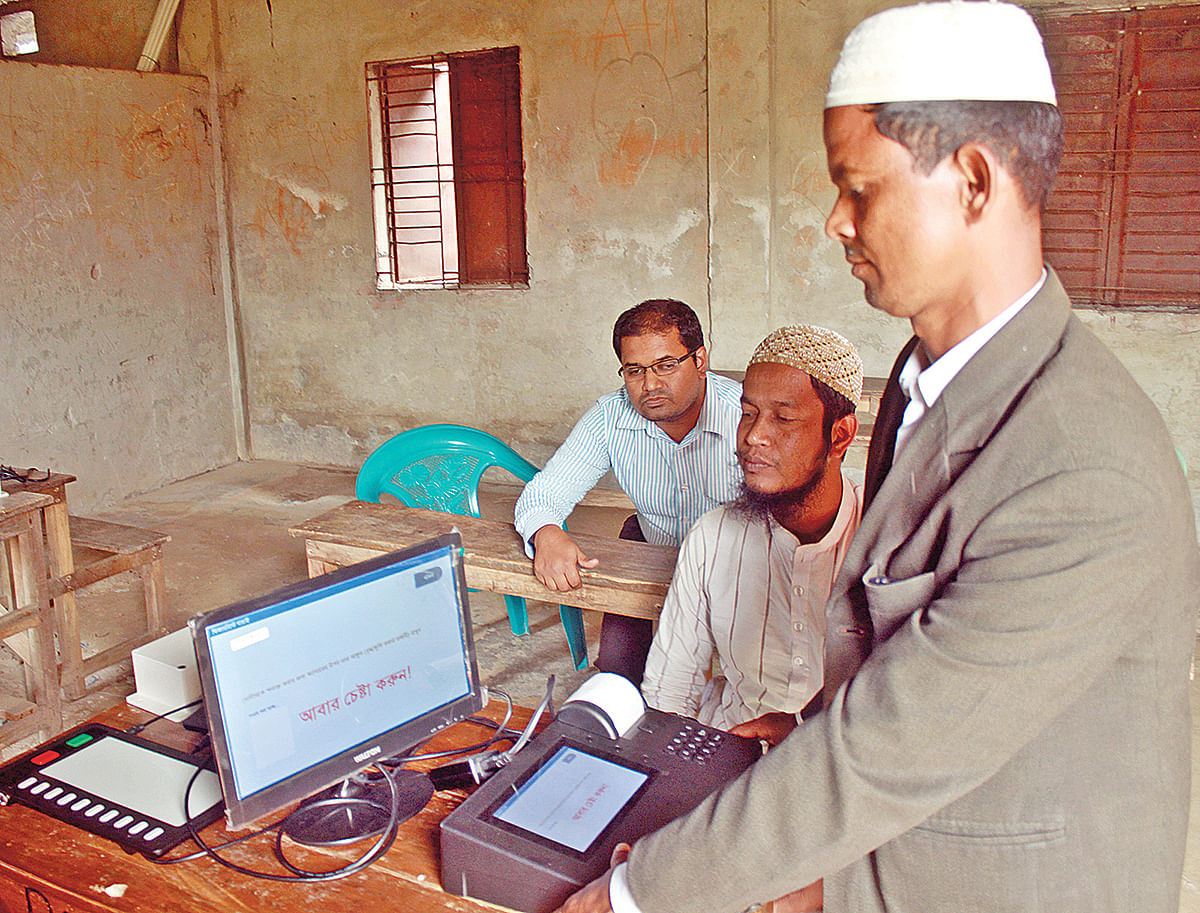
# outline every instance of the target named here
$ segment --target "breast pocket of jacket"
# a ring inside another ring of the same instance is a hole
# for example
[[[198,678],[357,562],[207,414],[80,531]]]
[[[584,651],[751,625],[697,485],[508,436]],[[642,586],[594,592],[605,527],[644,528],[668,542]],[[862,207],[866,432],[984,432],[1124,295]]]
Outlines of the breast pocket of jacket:
[[[886,640],[896,631],[913,612],[923,609],[933,598],[936,586],[935,573],[931,571],[907,578],[897,579],[886,577],[877,563],[873,563],[862,578],[876,643]]]

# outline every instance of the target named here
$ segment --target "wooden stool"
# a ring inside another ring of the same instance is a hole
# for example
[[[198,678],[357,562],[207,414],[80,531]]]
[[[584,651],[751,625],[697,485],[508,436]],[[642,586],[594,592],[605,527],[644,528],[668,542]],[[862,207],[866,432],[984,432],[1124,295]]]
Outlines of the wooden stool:
[[[102,553],[104,557],[74,568],[71,572],[49,581],[49,593],[55,604],[61,665],[60,678],[65,693],[70,700],[83,696],[88,675],[128,658],[133,649],[165,633],[162,618],[165,584],[162,560],[162,545],[170,539],[169,535],[153,531],[85,517],[71,516],[69,521],[71,545]],[[77,607],[74,598],[62,598],[110,577],[124,572],[135,572],[141,577],[145,612],[144,626],[134,635],[91,656],[83,658]]]
[[[5,588],[11,597],[11,609],[0,615],[0,641],[26,633],[30,641],[28,650],[16,650],[25,661],[25,695],[21,698],[0,696],[0,745],[6,745],[35,733],[47,738],[61,729],[62,722],[59,686],[55,656],[53,615],[47,589],[47,560],[43,544],[42,509],[53,502],[49,495],[21,491],[0,500],[0,532],[9,573]]]

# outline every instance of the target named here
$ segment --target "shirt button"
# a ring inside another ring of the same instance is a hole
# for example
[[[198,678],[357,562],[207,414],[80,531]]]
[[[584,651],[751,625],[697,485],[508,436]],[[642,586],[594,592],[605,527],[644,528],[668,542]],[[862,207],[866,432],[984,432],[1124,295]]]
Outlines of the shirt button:
[[[804,627],[803,622],[796,622],[794,625],[794,630],[798,632],[803,631]]]
[[[797,657],[793,659],[793,665],[799,667],[804,666],[804,659]]]
[[[804,595],[804,588],[801,586],[795,586],[794,589],[795,594],[800,596]]]

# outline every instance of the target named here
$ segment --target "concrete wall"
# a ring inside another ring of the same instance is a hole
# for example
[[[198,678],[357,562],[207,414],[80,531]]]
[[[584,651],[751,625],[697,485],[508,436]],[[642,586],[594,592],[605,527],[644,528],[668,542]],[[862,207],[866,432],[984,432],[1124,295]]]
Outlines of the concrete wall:
[[[0,66],[0,392],[0,463],[68,471],[80,477],[70,490],[72,509],[82,510],[235,460],[226,322],[219,288],[208,86],[203,78],[1,61]]]
[[[908,326],[869,309],[822,225],[831,200],[820,133],[824,88],[843,36],[865,15],[892,4],[875,0],[812,0],[802,4],[763,0],[618,0],[589,4],[559,4],[530,0],[444,0],[393,6],[355,0],[338,5],[214,0],[214,6],[186,4],[180,24],[182,68],[219,74],[226,124],[234,257],[245,331],[251,437],[255,456],[355,465],[384,438],[414,424],[447,419],[490,428],[536,460],[544,460],[588,402],[616,384],[607,337],[615,314],[644,297],[669,295],[689,300],[706,321],[715,366],[739,369],[765,331],[803,319],[836,327],[860,345],[869,374],[885,374]],[[364,75],[365,62],[511,44],[521,46],[531,284],[527,291],[379,291],[374,290]],[[1196,360],[1191,339],[1200,317],[1154,314],[1114,316],[1085,313],[1162,407],[1189,463],[1200,466],[1200,422],[1193,394]]]
[[[165,229],[147,205],[121,206],[120,194],[142,202],[156,185],[118,173],[119,145],[135,115],[113,97],[153,84],[106,74],[102,102],[86,101],[60,126],[26,130],[48,80],[27,81],[18,107],[22,129],[0,140],[4,224],[20,232],[34,216],[45,249],[33,256],[11,247],[0,255],[0,289],[17,304],[2,318],[10,335],[48,326],[61,339],[27,364],[8,354],[0,402],[37,416],[4,439],[0,459],[86,468],[95,498],[131,491],[234,457],[242,411],[227,408],[226,330],[246,351],[245,407],[253,456],[355,466],[384,438],[419,423],[449,420],[487,427],[537,461],[544,461],[586,405],[617,383],[607,337],[616,314],[641,298],[668,295],[690,301],[706,322],[714,366],[738,369],[767,330],[797,319],[828,324],[858,343],[870,374],[885,374],[908,326],[870,310],[822,224],[832,199],[819,132],[825,83],[843,37],[860,18],[892,3],[879,0],[628,0],[567,4],[530,0],[417,0],[403,4],[184,0],[178,21],[180,68],[210,77],[217,103],[205,121],[190,117],[201,187],[170,202],[174,221]],[[527,290],[378,292],[375,287],[364,69],[365,62],[512,44],[520,45],[531,282]],[[1200,410],[1195,393],[1197,315],[1081,313],[1126,363],[1160,406],[1189,465],[1200,466]],[[68,59],[100,44],[97,24],[60,0],[23,0]],[[99,62],[121,67],[141,39],[153,2],[135,0],[125,34]],[[218,142],[218,220],[213,223],[207,156]],[[100,77],[76,69],[65,110]],[[227,237],[232,266],[223,318],[219,267]],[[75,406],[46,406],[33,390],[66,390]],[[80,245],[119,255],[96,257],[99,279],[76,256]],[[104,176],[81,204],[76,187],[99,163]],[[201,82],[155,83],[191,87],[186,110],[205,107]],[[161,366],[128,378],[130,352]],[[141,430],[166,428],[157,445],[141,441]],[[30,186],[43,196],[41,210],[27,208]],[[190,354],[169,347],[185,337]]]
[[[398,430],[428,421],[450,420],[488,427],[534,457],[544,459],[585,405],[617,381],[608,337],[616,314],[645,296],[680,296],[707,313],[707,217],[704,6],[697,0],[652,5],[647,22],[640,3],[551,4],[529,0],[510,2],[275,4],[217,0],[219,45],[215,47],[205,9],[184,5],[182,64],[210,73],[217,58],[226,115],[232,237],[248,364],[248,398],[254,456],[352,465]],[[369,61],[513,44],[521,46],[531,286],[528,290],[379,292],[375,290],[364,66]]]
[[[23,62],[58,63],[105,68],[134,69],[143,50],[158,6],[158,0],[87,0],[86,4],[75,0],[6,0],[0,7],[0,14],[7,15],[20,11],[33,11],[39,51],[18,57]],[[179,72],[176,33],[172,22],[158,57],[160,70],[173,73]]]

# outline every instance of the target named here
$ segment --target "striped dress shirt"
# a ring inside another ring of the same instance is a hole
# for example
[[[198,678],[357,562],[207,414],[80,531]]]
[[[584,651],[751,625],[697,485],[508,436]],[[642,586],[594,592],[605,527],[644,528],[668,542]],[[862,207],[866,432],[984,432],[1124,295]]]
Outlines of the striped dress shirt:
[[[531,537],[544,525],[561,525],[580,500],[611,469],[619,485],[634,504],[645,539],[652,544],[678,545],[696,520],[709,509],[735,498],[742,476],[735,454],[737,424],[741,414],[741,384],[710,371],[706,376],[706,398],[695,426],[679,444],[633,408],[624,388],[600,398],[580,420],[544,468],[526,486],[515,507],[515,525],[532,557]]]
[[[708,371],[704,405],[694,428],[677,444],[663,430],[632,407],[624,388],[600,397],[577,424],[543,470],[532,478],[517,501],[514,523],[533,558],[532,535],[547,524],[560,525],[609,469],[637,509],[637,518],[647,542],[657,545],[677,545],[703,512],[736,497],[743,476],[735,454],[739,420],[742,416],[742,384]]]
[[[842,499],[832,527],[819,542],[804,545],[774,520],[753,519],[730,505],[718,508],[702,516],[684,541],[646,665],[642,691],[649,706],[697,718],[702,723],[726,729],[769,712],[799,713],[822,687],[826,603],[846,551],[858,527],[861,514],[861,491],[843,474]]]

